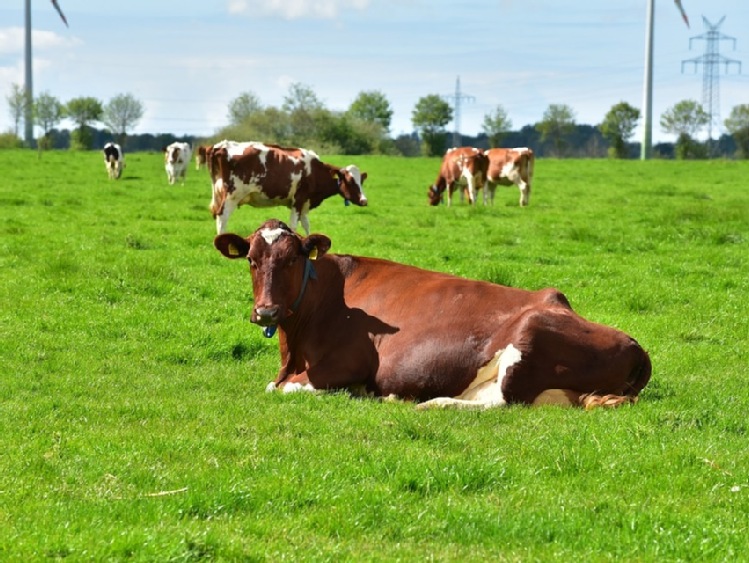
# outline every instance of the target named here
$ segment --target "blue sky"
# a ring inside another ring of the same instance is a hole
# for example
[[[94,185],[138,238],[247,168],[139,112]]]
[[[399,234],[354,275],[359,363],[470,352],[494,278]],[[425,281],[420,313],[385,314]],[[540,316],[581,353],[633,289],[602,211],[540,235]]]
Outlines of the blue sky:
[[[646,1],[538,0],[202,0],[128,0],[115,4],[90,0],[58,0],[71,26],[66,28],[48,0],[32,0],[35,95],[45,90],[63,102],[79,96],[93,96],[105,103],[118,94],[131,93],[143,103],[146,111],[135,132],[209,135],[227,123],[227,104],[243,92],[253,91],[265,105],[280,106],[292,83],[308,85],[330,110],[345,110],[361,91],[377,90],[385,94],[394,110],[391,134],[411,132],[411,113],[419,98],[429,94],[454,95],[458,76],[463,94],[472,97],[461,104],[461,133],[478,134],[485,115],[502,105],[516,129],[539,121],[549,104],[568,104],[580,124],[598,124],[613,104],[624,101],[642,109]],[[727,16],[719,31],[736,39],[736,50],[730,41],[720,42],[721,55],[742,62],[742,74],[733,66],[720,74],[720,113],[724,119],[735,105],[749,102],[749,0],[682,0],[692,27],[687,28],[672,0],[656,0],[655,74],[653,108],[655,141],[673,141],[658,125],[660,114],[683,98],[702,102],[702,66],[687,65],[682,73],[682,61],[703,56],[706,41],[689,38],[704,35],[703,17],[714,23]],[[3,0],[0,13],[0,132],[13,129],[6,99],[13,83],[23,84],[23,46],[24,0]]]

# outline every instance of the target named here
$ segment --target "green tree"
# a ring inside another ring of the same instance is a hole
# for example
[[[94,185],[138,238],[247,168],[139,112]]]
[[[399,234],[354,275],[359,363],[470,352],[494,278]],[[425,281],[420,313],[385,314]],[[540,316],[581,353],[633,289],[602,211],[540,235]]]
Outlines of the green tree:
[[[422,152],[427,156],[433,156],[440,155],[444,152],[447,135],[445,127],[452,120],[453,110],[439,95],[431,94],[419,99],[412,112],[412,123],[415,129],[419,131],[422,139]]]
[[[48,149],[50,146],[49,132],[60,123],[65,116],[65,112],[63,104],[55,97],[45,91],[40,94],[34,102],[33,115],[35,123],[42,128],[43,132],[42,138],[39,140],[38,145],[40,149]]]
[[[93,140],[93,135],[90,124],[99,120],[102,114],[103,110],[101,102],[97,99],[92,97],[80,97],[69,100],[65,108],[67,115],[77,126],[75,130],[71,133],[71,148],[78,150],[86,150],[92,148]]]
[[[495,148],[500,146],[501,140],[512,128],[512,123],[503,107],[499,104],[495,109],[493,113],[485,114],[482,126],[483,132],[487,135],[489,142],[491,148]]]
[[[282,110],[288,113],[292,132],[290,143],[301,146],[313,141],[316,137],[317,126],[320,121],[328,119],[328,112],[310,87],[300,83],[295,83],[290,86],[288,95],[284,99]]]
[[[741,104],[733,107],[729,116],[724,122],[726,129],[732,134],[737,146],[737,155],[741,158],[749,158],[749,104]]]
[[[626,102],[622,101],[612,107],[605,116],[603,121],[598,127],[604,137],[610,143],[609,152],[609,156],[613,158],[626,158],[628,155],[627,141],[632,137],[635,128],[640,117],[640,111]]]
[[[124,143],[128,130],[134,128],[138,123],[142,117],[144,112],[142,103],[131,94],[127,93],[118,95],[111,99],[103,109],[101,117],[101,121],[118,140],[119,143]]]
[[[551,142],[553,147],[554,156],[562,156],[567,146],[567,137],[571,135],[575,130],[575,116],[573,111],[567,104],[550,104],[543,116],[542,121],[535,125],[536,130],[540,133],[542,142]]]
[[[661,115],[660,122],[661,127],[664,132],[677,135],[677,141],[675,147],[675,155],[677,159],[697,158],[704,157],[706,153],[705,148],[700,146],[693,138],[709,121],[709,116],[698,102],[691,100],[682,100],[667,110]]]
[[[5,97],[8,103],[10,115],[14,125],[13,134],[18,136],[19,127],[25,113],[26,103],[25,89],[14,82],[11,86],[11,92]]]
[[[257,113],[262,111],[263,107],[258,97],[252,92],[247,91],[242,93],[236,98],[230,102],[228,110],[228,118],[231,125],[239,125]]]
[[[379,91],[364,91],[359,93],[357,97],[348,109],[348,113],[353,117],[365,122],[369,122],[378,124],[384,132],[389,131],[393,114],[394,113],[385,95]]]

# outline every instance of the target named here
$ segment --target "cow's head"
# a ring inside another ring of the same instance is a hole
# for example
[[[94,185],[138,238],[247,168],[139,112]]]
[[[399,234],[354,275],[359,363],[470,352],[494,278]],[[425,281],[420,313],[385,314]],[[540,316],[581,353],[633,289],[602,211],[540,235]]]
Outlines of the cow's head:
[[[433,206],[439,205],[442,200],[442,193],[436,185],[431,185],[428,192],[429,204]]]
[[[357,205],[362,206],[366,206],[368,201],[363,191],[363,183],[367,176],[367,172],[360,172],[356,165],[351,165],[340,169],[331,166],[333,174],[336,176],[340,193],[347,203],[352,202]]]
[[[321,257],[330,249],[331,241],[326,235],[314,234],[304,238],[295,233],[283,222],[274,219],[265,222],[257,231],[245,239],[238,235],[229,233],[218,235],[214,240],[215,247],[225,256],[231,259],[244,258],[248,260],[253,284],[254,305],[250,321],[263,327],[276,326],[295,313],[301,303],[308,285],[315,276],[314,267],[311,261]]]

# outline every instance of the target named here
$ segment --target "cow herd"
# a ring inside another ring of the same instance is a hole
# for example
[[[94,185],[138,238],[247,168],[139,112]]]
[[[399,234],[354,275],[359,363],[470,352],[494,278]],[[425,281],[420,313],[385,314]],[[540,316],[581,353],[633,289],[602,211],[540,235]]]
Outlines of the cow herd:
[[[345,390],[370,396],[418,401],[418,407],[488,408],[511,404],[555,404],[588,408],[633,403],[650,379],[652,367],[648,354],[633,338],[614,328],[594,323],[576,314],[564,294],[553,288],[531,291],[426,270],[381,259],[330,253],[332,242],[327,235],[310,232],[309,211],[336,194],[359,207],[369,204],[362,187],[368,175],[353,164],[341,168],[323,161],[313,150],[256,142],[224,141],[196,149],[196,168],[207,167],[212,185],[211,211],[216,222],[215,248],[226,258],[248,262],[253,290],[251,321],[262,328],[266,338],[278,333],[281,368],[267,389],[284,391]],[[437,179],[428,190],[429,204],[438,205],[446,195],[448,206],[456,189],[473,205],[483,188],[484,204],[493,203],[496,185],[518,185],[521,206],[528,206],[535,160],[531,149],[480,149],[463,146],[446,152]],[[290,209],[289,224],[271,218],[246,238],[226,231],[229,215],[242,204],[260,207],[284,206]],[[183,182],[193,153],[187,143],[174,143],[164,149],[168,183]],[[109,143],[104,152],[110,178],[119,178],[125,163],[120,147]]]

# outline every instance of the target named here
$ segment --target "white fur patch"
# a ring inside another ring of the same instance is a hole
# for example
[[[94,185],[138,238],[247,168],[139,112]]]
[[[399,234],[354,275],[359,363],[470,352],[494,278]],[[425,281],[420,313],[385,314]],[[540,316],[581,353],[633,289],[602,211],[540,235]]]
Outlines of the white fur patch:
[[[263,237],[267,244],[272,244],[282,235],[288,233],[288,231],[284,229],[280,228],[271,229],[269,228],[265,228],[259,233]]]
[[[488,408],[505,405],[506,401],[502,392],[502,384],[510,367],[521,361],[522,356],[519,350],[510,343],[506,348],[498,350],[490,362],[478,370],[476,377],[470,385],[458,396],[453,398],[447,397],[436,398],[417,405],[419,409],[452,407],[467,408]]]
[[[304,384],[293,382],[285,384],[281,389],[283,393],[306,392],[313,392],[316,390],[310,383]]]

